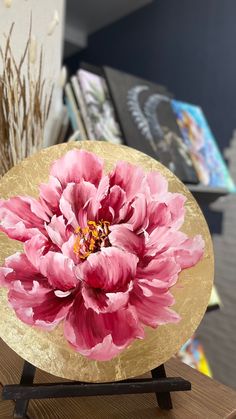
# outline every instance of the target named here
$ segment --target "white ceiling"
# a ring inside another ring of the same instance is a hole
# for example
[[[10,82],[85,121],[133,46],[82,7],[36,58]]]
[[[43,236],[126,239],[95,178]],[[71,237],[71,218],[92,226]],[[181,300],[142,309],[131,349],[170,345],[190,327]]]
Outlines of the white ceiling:
[[[82,48],[86,47],[88,35],[117,20],[133,12],[139,8],[148,4],[153,0],[67,0],[66,11],[66,17],[65,38],[67,45],[66,55],[69,55],[69,46],[71,50],[71,53]]]

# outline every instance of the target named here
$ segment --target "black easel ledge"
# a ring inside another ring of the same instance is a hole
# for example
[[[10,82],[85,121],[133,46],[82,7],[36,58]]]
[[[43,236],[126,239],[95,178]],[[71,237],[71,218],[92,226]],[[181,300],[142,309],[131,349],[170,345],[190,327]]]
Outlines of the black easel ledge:
[[[191,390],[191,383],[180,377],[167,377],[163,364],[151,371],[152,378],[138,379],[132,379],[115,382],[103,383],[88,383],[75,381],[49,384],[33,384],[36,368],[25,360],[20,384],[12,385],[4,385],[2,393],[2,400],[15,400],[14,419],[23,419],[28,418],[27,413],[28,404],[30,399],[44,399],[51,398],[78,397],[108,395],[130,394],[145,393],[155,393],[158,405],[161,409],[172,410],[172,404],[170,392],[179,391],[187,391]]]

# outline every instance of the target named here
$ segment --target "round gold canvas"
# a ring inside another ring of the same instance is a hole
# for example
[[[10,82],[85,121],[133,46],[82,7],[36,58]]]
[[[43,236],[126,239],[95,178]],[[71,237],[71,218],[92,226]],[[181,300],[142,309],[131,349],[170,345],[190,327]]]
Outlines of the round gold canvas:
[[[17,195],[26,195],[38,197],[38,184],[47,181],[51,163],[73,148],[90,150],[105,160],[106,171],[110,171],[117,160],[124,160],[142,167],[146,171],[155,170],[159,171],[168,179],[170,191],[183,193],[187,198],[185,223],[181,229],[190,236],[201,234],[205,241],[204,257],[195,267],[184,270],[181,274],[177,283],[172,289],[176,302],[173,308],[182,318],[178,324],[167,324],[156,329],[146,328],[145,340],[137,340],[118,356],[109,361],[101,362],[90,360],[76,352],[70,347],[63,335],[62,323],[52,332],[43,331],[27,325],[20,321],[7,303],[7,289],[0,289],[0,336],[17,354],[37,367],[57,376],[73,380],[92,382],[99,382],[120,380],[130,378],[144,373],[163,363],[176,353],[197,328],[205,312],[209,300],[212,287],[214,271],[214,261],[212,243],[207,224],[201,211],[194,198],[182,182],[160,163],[140,152],[125,146],[119,146],[103,142],[86,141],[88,142],[76,142],[58,145],[43,150],[11,169],[0,181],[0,198],[7,198]],[[6,257],[22,249],[22,244],[8,238],[1,232],[0,239],[0,260],[1,264]]]

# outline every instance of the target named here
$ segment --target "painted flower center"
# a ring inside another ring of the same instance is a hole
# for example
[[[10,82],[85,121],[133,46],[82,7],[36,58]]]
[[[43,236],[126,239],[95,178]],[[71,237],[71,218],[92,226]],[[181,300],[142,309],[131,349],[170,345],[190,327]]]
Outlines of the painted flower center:
[[[106,247],[110,246],[108,235],[110,232],[109,228],[110,224],[108,221],[104,221],[102,220],[97,223],[94,221],[88,221],[86,227],[82,228],[78,226],[75,231],[76,237],[73,249],[75,254],[81,259],[85,259],[92,253],[99,251],[101,247]]]

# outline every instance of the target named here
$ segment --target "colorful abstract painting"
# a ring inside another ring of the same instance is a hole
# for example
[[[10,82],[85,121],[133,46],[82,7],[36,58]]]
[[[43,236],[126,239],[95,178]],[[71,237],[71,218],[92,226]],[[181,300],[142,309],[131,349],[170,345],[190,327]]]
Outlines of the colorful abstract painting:
[[[193,336],[184,344],[178,353],[177,356],[181,361],[195,369],[206,375],[210,377],[212,377],[212,372],[211,370],[202,345],[198,339],[194,336]]]
[[[235,191],[235,186],[213,135],[202,111],[199,107],[189,104],[174,100],[172,100],[172,107],[176,115],[177,121],[186,145],[188,146],[193,163],[199,179],[202,184],[214,187],[219,187],[226,188],[230,191]]]

